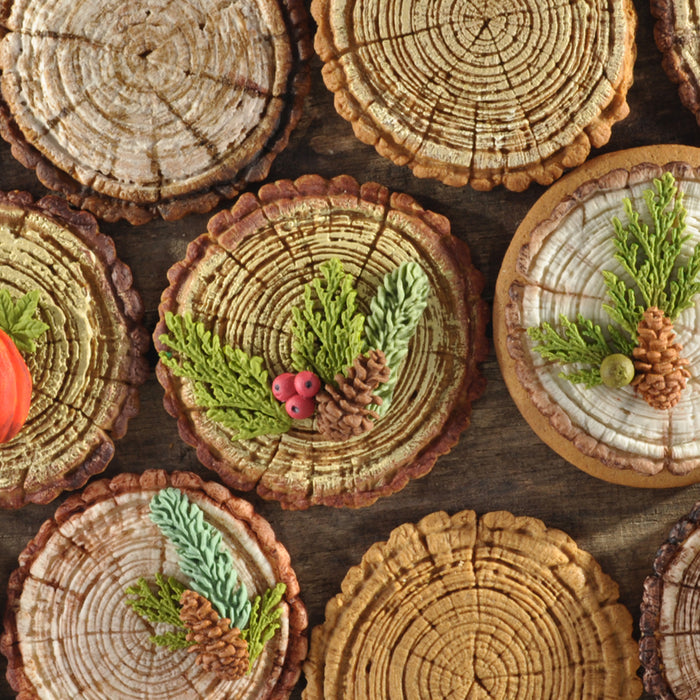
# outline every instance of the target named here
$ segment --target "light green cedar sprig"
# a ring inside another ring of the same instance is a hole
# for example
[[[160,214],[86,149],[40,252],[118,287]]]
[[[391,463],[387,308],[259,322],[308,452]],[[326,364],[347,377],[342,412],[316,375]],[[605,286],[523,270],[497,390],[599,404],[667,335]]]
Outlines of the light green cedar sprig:
[[[370,314],[365,321],[365,350],[374,349],[382,350],[385,354],[387,366],[391,369],[389,380],[376,388],[374,393],[383,399],[382,405],[371,407],[380,415],[385,415],[389,407],[399,374],[398,369],[408,352],[409,344],[427,304],[430,287],[428,277],[419,264],[415,262],[406,262],[385,275],[383,282],[370,304]]]
[[[241,637],[247,641],[249,657],[249,669],[252,669],[253,664],[260,654],[266,642],[270,640],[280,626],[279,619],[283,610],[279,605],[286,590],[286,584],[278,583],[274,588],[266,590],[262,597],[256,596],[253,602],[247,628],[241,630]]]
[[[153,623],[165,623],[175,626],[177,630],[161,635],[155,635],[149,638],[155,644],[175,650],[186,648],[195,643],[186,640],[187,629],[180,619],[180,598],[186,587],[173,577],[166,577],[160,573],[156,573],[155,578],[158,589],[155,593],[144,578],[139,578],[135,586],[128,587],[125,592],[129,595],[137,596],[125,601],[136,613]]]
[[[150,504],[150,518],[174,544],[179,557],[180,568],[189,581],[190,588],[209,600],[220,616],[230,619],[232,627],[245,628],[252,608],[245,586],[237,577],[231,552],[223,546],[221,532],[205,521],[202,510],[176,488],[166,488],[154,495]]]
[[[544,359],[555,361],[562,364],[577,363],[592,364],[593,368],[584,368],[567,373],[561,372],[559,376],[567,379],[573,383],[582,383],[588,388],[601,384],[600,364],[606,356],[615,353],[631,354],[631,343],[612,326],[607,327],[613,340],[609,342],[598,325],[578,314],[575,323],[562,314],[559,319],[563,329],[560,334],[546,321],[538,328],[528,328],[528,334],[533,341],[540,344],[533,347]]]
[[[318,266],[323,279],[316,278],[304,287],[304,306],[292,308],[293,321],[292,326],[293,341],[292,364],[295,371],[313,370],[325,384],[334,384],[335,375],[344,372],[362,352],[364,317],[356,308],[356,292],[352,275],[345,273],[342,262],[335,257]]]
[[[19,350],[25,352],[33,352],[37,349],[34,340],[48,330],[49,326],[38,319],[34,318],[39,299],[39,290],[32,290],[13,303],[8,289],[1,289],[0,294],[0,327],[13,341]]]
[[[232,440],[248,439],[262,435],[273,435],[287,432],[291,426],[291,419],[281,403],[274,398],[268,382],[268,374],[260,357],[251,357],[241,350],[221,343],[219,337],[205,330],[203,323],[194,321],[189,313],[182,316],[167,312],[165,316],[165,323],[170,333],[161,335],[159,340],[171,350],[160,352],[160,361],[178,376],[193,380],[196,401],[200,407],[207,409],[208,417],[235,431]]]
[[[686,211],[682,201],[683,196],[675,184],[675,179],[669,171],[660,178],[653,181],[654,189],[645,191],[643,195],[652,224],[651,228],[640,220],[639,213],[635,211],[629,198],[624,199],[624,208],[629,223],[625,227],[616,216],[613,220],[615,235],[616,259],[635,283],[641,297],[642,304],[638,303],[636,296],[618,276],[609,271],[604,272],[606,285],[613,303],[603,307],[636,341],[636,329],[645,309],[655,306],[661,309],[672,322],[682,311],[692,305],[694,295],[700,291],[700,283],[697,278],[700,271],[700,244],[696,246],[688,263],[676,269],[676,262],[684,244],[691,236],[685,235],[686,221]]]

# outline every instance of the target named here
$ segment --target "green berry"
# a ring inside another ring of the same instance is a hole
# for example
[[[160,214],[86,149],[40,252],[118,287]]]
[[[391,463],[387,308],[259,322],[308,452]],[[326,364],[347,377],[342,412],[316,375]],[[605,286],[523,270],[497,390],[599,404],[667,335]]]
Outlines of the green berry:
[[[627,356],[619,353],[615,353],[604,358],[600,366],[600,373],[603,383],[607,386],[613,388],[619,388],[627,385],[633,380],[635,373],[634,365],[631,359]]]

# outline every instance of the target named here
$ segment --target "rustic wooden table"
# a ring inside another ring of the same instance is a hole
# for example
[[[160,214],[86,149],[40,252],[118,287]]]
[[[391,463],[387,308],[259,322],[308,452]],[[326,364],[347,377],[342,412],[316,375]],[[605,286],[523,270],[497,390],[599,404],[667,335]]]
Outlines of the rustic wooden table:
[[[452,452],[439,460],[431,473],[370,507],[356,510],[316,507],[304,512],[285,512],[275,503],[251,498],[259,512],[271,522],[280,539],[289,549],[301,586],[312,627],[323,620],[325,602],[337,592],[348,568],[358,563],[367,548],[403,522],[414,522],[432,511],[472,509],[479,514],[500,509],[540,518],[549,526],[563,529],[598,560],[604,571],[619,583],[621,601],[638,621],[643,582],[657,549],[673,523],[700,498],[700,485],[668,490],[649,490],[612,485],[593,478],[564,461],[537,438],[510,399],[493,350],[482,368],[488,382],[485,394],[473,406],[472,423]],[[475,264],[486,277],[485,298],[491,304],[501,261],[517,225],[545,188],[534,186],[520,194],[497,189],[488,193],[453,188],[414,177],[408,169],[397,167],[355,138],[349,125],[334,112],[332,97],[323,85],[318,58],[312,63],[312,90],[288,148],[274,162],[269,180],[315,172],[328,177],[347,172],[361,181],[373,180],[414,196],[421,204],[450,218],[453,233],[469,244]],[[613,128],[611,141],[600,153],[654,143],[700,144],[700,130],[661,68],[661,58],[654,44],[648,2],[635,0],[639,21],[634,85],[629,94],[630,116]],[[119,256],[130,266],[145,303],[147,328],[153,330],[167,269],[183,256],[187,243],[204,230],[208,216],[190,216],[176,223],[153,222],[136,228],[124,223],[102,225],[102,230],[114,237]],[[193,451],[179,439],[174,421],[162,408],[162,390],[152,373],[141,393],[141,412],[130,424],[126,437],[117,443],[116,455],[104,476],[150,468],[189,469],[213,479],[215,475],[200,466]],[[61,497],[53,504],[0,513],[0,591],[17,562],[17,556],[45,519],[52,515]],[[40,197],[45,191],[32,174],[13,160],[8,145],[0,144],[0,189],[26,189]],[[0,681],[0,699],[11,698],[15,695],[4,680]],[[299,699],[303,680],[292,697]]]

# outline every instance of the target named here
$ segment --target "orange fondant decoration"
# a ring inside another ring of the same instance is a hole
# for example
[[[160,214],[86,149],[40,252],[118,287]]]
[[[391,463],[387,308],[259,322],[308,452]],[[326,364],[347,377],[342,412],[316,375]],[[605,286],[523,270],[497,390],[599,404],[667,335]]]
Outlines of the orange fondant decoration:
[[[26,421],[29,410],[32,390],[32,378],[25,362],[13,341],[4,331],[0,329],[0,443],[9,441],[17,434]]]

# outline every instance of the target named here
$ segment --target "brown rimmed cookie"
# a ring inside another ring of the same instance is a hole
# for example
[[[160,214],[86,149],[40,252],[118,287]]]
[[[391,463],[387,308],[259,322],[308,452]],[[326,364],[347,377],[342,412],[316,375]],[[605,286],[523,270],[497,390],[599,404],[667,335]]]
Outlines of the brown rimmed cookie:
[[[700,51],[700,23],[698,19],[700,12],[700,4],[695,0],[651,0],[651,11],[657,21],[653,30],[656,43],[663,56],[662,65],[672,82],[678,84],[678,91],[682,103],[700,120],[700,67],[697,62]]]
[[[653,227],[643,196],[666,171],[673,174],[687,210],[685,235],[689,235],[676,264],[687,264],[693,247],[700,239],[697,217],[700,207],[700,150],[679,146],[652,146],[600,156],[553,186],[534,206],[517,231],[507,253],[498,279],[494,312],[494,332],[500,366],[509,389],[520,410],[537,434],[563,457],[585,471],[605,480],[636,486],[664,487],[696,482],[700,477],[698,382],[700,363],[699,307],[697,300],[674,321],[673,329],[691,374],[676,406],[666,409],[653,408],[632,385],[616,389],[600,384],[586,389],[585,384],[574,384],[560,375],[578,367],[546,360],[533,349],[536,344],[526,330],[546,322],[558,327],[562,313],[574,320],[579,313],[604,329],[617,324],[603,308],[611,303],[602,270],[628,278],[616,256],[614,217],[628,225],[623,199],[630,198],[643,223]]]
[[[304,287],[319,276],[320,266],[336,258],[354,279],[358,310],[365,313],[384,276],[402,263],[415,262],[423,269],[429,288],[426,307],[410,341],[407,358],[395,369],[397,382],[389,409],[369,432],[336,443],[319,434],[317,417],[294,421],[286,433],[233,441],[235,432],[209,417],[197,400],[194,382],[177,376],[161,362],[156,372],[165,389],[165,408],[177,418],[181,437],[196,448],[199,459],[233,488],[256,489],[261,496],[280,500],[284,507],[299,509],[315,504],[359,507],[403,488],[409,479],[428,473],[439,455],[448,452],[469,422],[471,403],[483,391],[484,383],[476,365],[486,357],[486,307],[480,296],[483,280],[471,264],[467,246],[451,235],[446,218],[425,210],[407,194],[394,193],[375,183],[360,185],[347,175],[328,180],[311,174],[294,181],[285,180],[263,186],[257,194],[242,194],[231,210],[218,213],[209,223],[209,232],[190,244],[186,258],[169,270],[170,285],[163,294],[159,322],[154,335],[158,351],[168,349],[159,339],[165,331],[164,316],[169,312],[190,315],[224,343],[261,358],[270,379],[292,370],[292,309],[304,305]]]
[[[387,542],[375,543],[365,554],[360,565],[350,569],[341,585],[342,591],[327,603],[324,623],[313,630],[308,660],[303,667],[308,682],[302,698],[313,700],[407,697],[427,700],[452,697],[505,699],[518,698],[613,698],[627,700],[638,699],[642,686],[635,674],[637,646],[632,637],[632,617],[618,601],[618,586],[602,572],[597,562],[562,531],[547,528],[537,519],[497,512],[478,517],[470,510],[450,516],[443,512],[431,514],[416,524],[404,524],[392,532]]]
[[[695,504],[691,512],[675,525],[658,551],[653,564],[654,573],[645,579],[640,622],[640,659],[644,668],[643,681],[647,692],[663,700],[692,700],[700,695],[700,656],[698,652],[700,605],[700,589],[698,573],[700,569],[700,504]]]
[[[0,647],[9,660],[7,677],[22,698],[130,698],[159,697],[185,700],[234,698],[262,700],[287,698],[300,675],[300,665],[306,654],[306,611],[300,599],[298,583],[285,548],[277,541],[269,524],[247,502],[232,496],[228,489],[184,471],[171,475],[153,469],[141,475],[125,474],[91,484],[80,494],[69,497],[43,526],[21,555],[19,568],[10,576],[5,628]],[[151,585],[155,571],[186,584],[176,547],[149,515],[153,497],[168,487],[174,487],[203,513],[204,522],[221,533],[221,547],[231,554],[238,580],[252,596],[281,582],[287,587],[281,604],[280,627],[266,644],[249,674],[236,681],[222,680],[198,666],[194,655],[183,649],[173,651],[150,640],[153,634],[165,634],[171,626],[163,623],[150,624],[125,604],[127,589],[143,578]]]
[[[112,240],[99,232],[96,220],[89,213],[72,211],[62,199],[50,196],[35,203],[29,193],[0,194],[0,286],[13,301],[34,290],[38,291],[37,318],[49,327],[36,341],[36,352],[24,354],[33,381],[32,398],[27,422],[14,438],[0,445],[0,506],[16,508],[28,502],[47,503],[63,490],[81,487],[90,476],[103,470],[114,454],[114,441],[125,434],[128,421],[138,410],[138,386],[144,382],[149,369],[144,355],[149,345],[148,334],[141,324],[143,307],[128,267],[117,259]]]
[[[630,112],[625,98],[631,83],[635,55],[636,16],[631,0],[583,2],[528,2],[505,0],[443,2],[368,0],[313,0],[311,11],[319,25],[314,46],[324,62],[323,75],[327,87],[335,94],[335,107],[341,116],[351,122],[356,136],[399,165],[408,165],[416,176],[437,178],[447,184],[485,190],[500,184],[516,192],[526,189],[532,181],[549,185],[566,170],[583,162],[592,147],[600,147],[609,141],[611,126]]]
[[[213,0],[185,4],[146,0],[125,4],[118,1],[35,3],[24,0],[6,0],[0,10],[3,38],[0,47],[1,90],[0,134],[12,144],[14,157],[36,172],[43,184],[64,194],[70,202],[110,221],[124,218],[139,224],[159,215],[168,220],[211,209],[224,197],[232,197],[250,182],[264,179],[276,154],[285,147],[309,87],[308,62],[311,52],[307,13],[301,0],[257,0],[251,3],[218,3]]]

